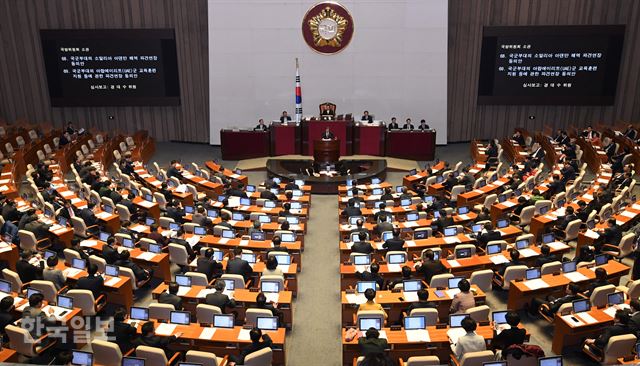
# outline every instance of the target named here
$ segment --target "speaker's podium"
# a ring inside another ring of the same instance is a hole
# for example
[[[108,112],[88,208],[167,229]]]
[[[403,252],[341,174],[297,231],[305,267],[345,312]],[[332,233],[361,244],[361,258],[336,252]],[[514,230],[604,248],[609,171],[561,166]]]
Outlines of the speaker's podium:
[[[314,140],[314,148],[313,153],[315,163],[336,163],[339,161],[340,153],[340,140],[321,140]]]

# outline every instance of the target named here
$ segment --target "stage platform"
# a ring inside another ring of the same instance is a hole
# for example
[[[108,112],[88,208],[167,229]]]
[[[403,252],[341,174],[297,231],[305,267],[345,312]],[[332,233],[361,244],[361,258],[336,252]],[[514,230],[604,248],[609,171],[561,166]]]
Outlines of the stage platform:
[[[311,186],[311,192],[315,194],[338,194],[338,186],[346,184],[347,179],[352,179],[356,181],[356,184],[370,183],[372,178],[377,177],[384,181],[386,177],[387,164],[386,159],[342,159],[334,166],[335,174],[329,175],[322,171],[327,169],[314,163],[313,159],[306,158],[302,159],[268,159],[266,162],[266,168],[269,176],[288,180],[301,179],[305,181],[305,184]]]
[[[340,160],[386,160],[387,169],[394,171],[409,171],[413,169],[420,169],[417,162],[414,160],[375,156],[363,155],[354,155],[350,156],[341,157]],[[266,170],[267,160],[309,160],[310,156],[298,155],[283,155],[284,156],[254,158],[250,159],[240,160],[236,166],[237,169],[250,171],[255,170]]]

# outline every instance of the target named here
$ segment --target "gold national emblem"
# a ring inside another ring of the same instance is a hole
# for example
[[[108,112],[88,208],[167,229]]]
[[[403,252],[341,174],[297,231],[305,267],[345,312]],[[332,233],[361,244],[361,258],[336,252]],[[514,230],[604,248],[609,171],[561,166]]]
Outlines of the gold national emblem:
[[[314,50],[320,53],[327,54],[333,54],[341,51],[350,43],[354,30],[354,24],[352,16],[345,7],[338,3],[330,1],[317,4],[310,9],[305,15],[302,22],[302,31],[305,42]]]

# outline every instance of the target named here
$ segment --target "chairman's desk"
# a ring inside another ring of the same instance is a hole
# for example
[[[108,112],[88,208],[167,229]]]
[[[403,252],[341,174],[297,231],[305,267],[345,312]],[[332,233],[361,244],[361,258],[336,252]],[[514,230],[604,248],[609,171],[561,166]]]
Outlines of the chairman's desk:
[[[413,130],[415,131],[395,130],[386,132],[386,156],[407,159],[423,161],[429,161],[434,160],[436,140],[436,132],[433,130],[425,131]]]
[[[387,322],[393,323],[399,321],[403,312],[413,303],[418,300],[410,301],[402,291],[398,292],[394,292],[386,290],[378,290],[376,294],[375,302],[383,307],[388,315]],[[359,304],[367,302],[363,294],[349,294],[345,291],[341,291],[342,317],[342,325],[353,324],[357,313]],[[446,323],[455,293],[461,292],[457,289],[447,290],[442,290],[443,297],[436,296],[435,292],[438,289],[432,288],[427,288],[429,301],[437,304],[437,308],[440,320]],[[475,285],[471,285],[471,290],[476,300],[484,300],[486,296],[484,292]],[[351,299],[350,302],[351,295],[355,296],[357,300]]]
[[[270,155],[270,140],[268,131],[238,130],[222,129],[220,132],[222,156],[222,160],[237,160],[261,157]]]
[[[253,291],[250,289],[234,289],[232,297],[238,305],[231,310],[237,314],[236,320],[244,321],[246,309],[255,307],[256,298],[260,291]],[[205,302],[206,294],[215,292],[214,288],[209,288],[202,286],[191,286],[187,293],[181,296],[183,299],[183,307],[185,311],[191,312],[192,316],[195,318],[197,304]],[[280,291],[278,294],[278,308],[283,312],[284,318],[284,322],[290,330],[293,323],[292,305],[293,301],[293,293],[290,291]],[[152,298],[156,298],[162,293],[167,291],[169,285],[162,283],[152,290]]]
[[[171,326],[170,332],[166,333],[162,331],[166,324],[151,320],[155,324],[156,335],[166,337],[182,333],[175,344],[174,342],[169,348],[183,351],[196,350],[210,352],[220,355],[239,355],[242,349],[252,342],[246,337],[246,330],[239,326],[227,329],[223,328],[216,328],[213,334],[209,333],[211,328],[194,323],[187,325],[179,325]],[[286,330],[282,327],[274,331],[267,331],[273,342],[273,365],[282,366],[286,365],[285,348]],[[140,333],[143,322],[135,322],[136,330]],[[242,332],[245,336],[241,337]]]
[[[592,281],[596,278],[595,273],[595,267],[591,268],[581,267],[577,271],[586,277],[578,282],[575,282],[561,273],[544,275],[540,278],[549,286],[544,288],[532,289],[527,285],[528,281],[512,281],[509,288],[508,293],[507,308],[513,310],[525,309],[534,297],[544,298],[548,295],[564,293],[566,285],[573,282],[577,283],[584,288]],[[611,283],[617,285],[622,277],[626,275],[631,268],[615,260],[611,260],[605,265],[599,266],[607,271],[608,278]]]
[[[449,364],[451,357],[450,339],[447,333],[450,328],[446,326],[442,327],[432,326],[428,326],[426,329],[429,335],[429,342],[417,342],[411,341],[407,338],[407,334],[404,329],[394,330],[390,328],[382,328],[385,334],[390,348],[389,355],[391,359],[406,359],[413,356],[420,356],[433,355],[437,356],[442,364]],[[343,365],[352,365],[354,359],[361,355],[357,337],[348,343],[345,339],[346,333],[346,329],[343,328],[342,333]],[[489,343],[492,341],[494,333],[493,326],[489,325],[477,325],[476,333],[484,338]],[[526,335],[526,341],[531,336],[528,331]]]

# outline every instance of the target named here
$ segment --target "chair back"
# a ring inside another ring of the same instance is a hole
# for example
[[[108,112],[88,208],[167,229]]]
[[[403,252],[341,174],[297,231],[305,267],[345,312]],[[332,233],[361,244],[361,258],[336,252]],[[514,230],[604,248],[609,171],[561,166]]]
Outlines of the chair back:
[[[490,210],[492,205],[496,202],[497,198],[497,194],[490,194],[486,196],[484,202],[484,207]]]
[[[25,356],[29,357],[33,357],[37,355],[34,345],[35,341],[31,335],[27,330],[17,326],[10,324],[5,327],[5,330],[9,338],[9,342],[10,348],[14,350],[18,353]]]
[[[185,275],[191,278],[191,282],[192,286],[205,286],[205,287],[209,285],[209,282],[207,277],[205,274],[197,272],[186,272]]]
[[[125,206],[121,204],[117,204],[116,206],[118,215],[121,222],[128,221],[130,221],[131,217],[131,215],[129,209]]]
[[[607,365],[610,364],[616,364],[618,358],[621,358],[632,355],[631,354],[637,339],[633,334],[628,334],[624,335],[615,336],[611,337],[608,342],[604,349],[604,355],[603,364]]]
[[[32,280],[28,286],[40,291],[43,294],[44,298],[47,302],[54,303],[57,301],[57,291],[55,286],[52,281],[38,280]]]
[[[385,260],[388,264],[390,256],[395,255],[402,255],[404,258],[404,262],[406,262],[408,258],[407,253],[404,251],[387,251],[387,253],[385,255]]]
[[[626,292],[628,298],[635,299],[637,299],[640,295],[640,279],[638,279],[628,284],[628,288]]]
[[[410,316],[424,316],[426,321],[426,326],[435,326],[438,322],[438,310],[433,308],[415,308],[410,312]]]
[[[406,365],[404,366],[437,366],[442,364],[437,356],[413,356],[408,359],[404,364]]]
[[[169,256],[170,262],[176,264],[180,266],[188,266],[189,262],[189,258],[187,250],[184,246],[178,244],[170,243],[168,246],[169,252]]]
[[[87,228],[85,223],[83,219],[79,217],[72,217],[71,220],[74,232],[74,234],[82,238],[86,238],[90,236],[87,233]]]
[[[22,288],[23,284],[17,272],[15,272],[7,268],[6,268],[2,270],[3,278],[11,283],[12,291],[20,293]]]
[[[132,287],[133,290],[137,290],[138,286],[136,278],[131,268],[120,266],[118,266],[119,270],[119,274],[123,276],[129,277],[131,281]]]
[[[492,270],[486,269],[488,270],[482,270],[474,271],[471,275],[469,281],[471,285],[475,285],[484,292],[487,292],[491,290],[492,282],[494,274]]]
[[[229,229],[228,227],[220,225],[215,225],[213,229],[213,235],[216,236],[221,236],[223,231]]]
[[[569,223],[566,228],[564,240],[569,241],[577,239],[580,229],[582,222],[579,218],[570,222]]]
[[[363,311],[358,311],[356,317],[356,324],[360,324],[359,323],[360,318],[377,318],[380,320],[381,324],[384,324],[385,318],[385,314],[383,311],[379,310],[361,310]]]
[[[94,356],[94,363],[98,365],[120,365],[122,361],[122,353],[118,344],[110,342],[99,340],[94,340],[91,342],[91,346]]]
[[[169,321],[170,317],[170,312],[175,311],[175,307],[171,304],[152,303],[148,305],[149,313],[149,318],[155,319],[163,321]]]
[[[444,288],[448,287],[448,279],[452,278],[455,276],[453,274],[449,273],[444,273],[446,274],[441,274],[435,275],[432,277],[430,282],[429,287],[436,288],[440,287]]]
[[[72,263],[74,258],[75,259],[82,259],[80,254],[77,251],[69,249],[70,248],[65,248],[63,251],[64,256],[65,260],[65,263],[70,266]]]
[[[245,317],[245,325],[247,325],[256,326],[258,317],[269,317],[273,316],[273,315],[271,311],[267,309],[262,309],[250,308],[246,310]]]
[[[105,272],[107,263],[105,259],[101,257],[99,257],[95,255],[90,255],[89,258],[89,262],[96,265],[99,273],[103,273]]]
[[[219,366],[219,359],[214,353],[198,351],[191,350],[186,352],[185,358],[185,362],[188,363],[202,364],[204,366]]]
[[[196,307],[196,319],[199,324],[212,324],[213,320],[213,315],[218,314],[223,314],[220,308],[216,306],[205,304],[198,304]]]
[[[242,275],[232,274],[223,274],[220,279],[227,280],[233,280],[234,282],[234,288],[237,289],[244,289],[245,287],[244,277]]]
[[[457,254],[458,250],[463,249],[470,249],[471,251],[471,256],[475,255],[476,253],[476,246],[473,244],[459,244],[455,246],[454,251],[454,255],[457,260]]]
[[[607,305],[608,301],[608,294],[615,292],[615,286],[611,284],[607,285],[601,286],[595,288],[592,293],[590,297],[590,302],[592,306],[599,307],[603,307]]]
[[[489,306],[485,305],[479,305],[481,306],[477,306],[467,309],[466,314],[470,314],[471,318],[478,322],[488,321],[489,319],[489,314],[491,310]]]
[[[546,263],[541,266],[541,274],[543,275],[550,274],[558,272],[560,272],[562,267],[562,263],[559,261],[554,261],[552,262]]]
[[[92,292],[89,290],[72,289],[74,290],[69,290],[66,294],[73,298],[73,303],[74,307],[82,308],[82,314],[89,316],[95,316],[96,312],[95,299]]]
[[[457,196],[460,194],[465,192],[465,188],[467,188],[463,185],[455,185],[457,186],[453,186],[451,190],[450,200],[455,202],[456,200],[457,202]]]
[[[633,244],[635,237],[635,233],[631,232],[622,237],[622,238],[619,245],[619,253],[618,258],[623,258],[627,256],[633,252]]]
[[[135,353],[137,357],[143,358],[146,360],[145,364],[162,366],[167,365],[168,361],[166,357],[164,349],[160,348],[145,346],[140,346],[136,347]]]
[[[20,247],[23,251],[27,251],[36,252],[37,250],[37,241],[35,236],[32,232],[25,230],[20,230],[19,229],[18,234],[20,241]]]
[[[243,366],[271,366],[272,364],[273,352],[271,348],[267,347],[249,354],[245,357],[245,361]]]
[[[535,213],[535,207],[533,206],[528,206],[524,208],[523,208],[520,215],[520,221],[519,225],[523,226],[528,225],[529,225]]]
[[[534,203],[536,204],[534,205],[535,209],[535,215],[539,215],[540,214],[540,210],[544,207],[548,207],[546,208],[549,209],[551,208],[552,202],[549,200],[540,200]]]
[[[465,353],[462,357],[460,361],[460,366],[479,366],[486,362],[495,360],[495,354],[491,351],[478,351],[476,352],[471,352]]]
[[[504,282],[502,288],[507,291],[510,287],[510,281],[518,279],[524,279],[526,270],[527,270],[527,266],[523,265],[518,265],[514,266],[508,266],[504,274]]]

